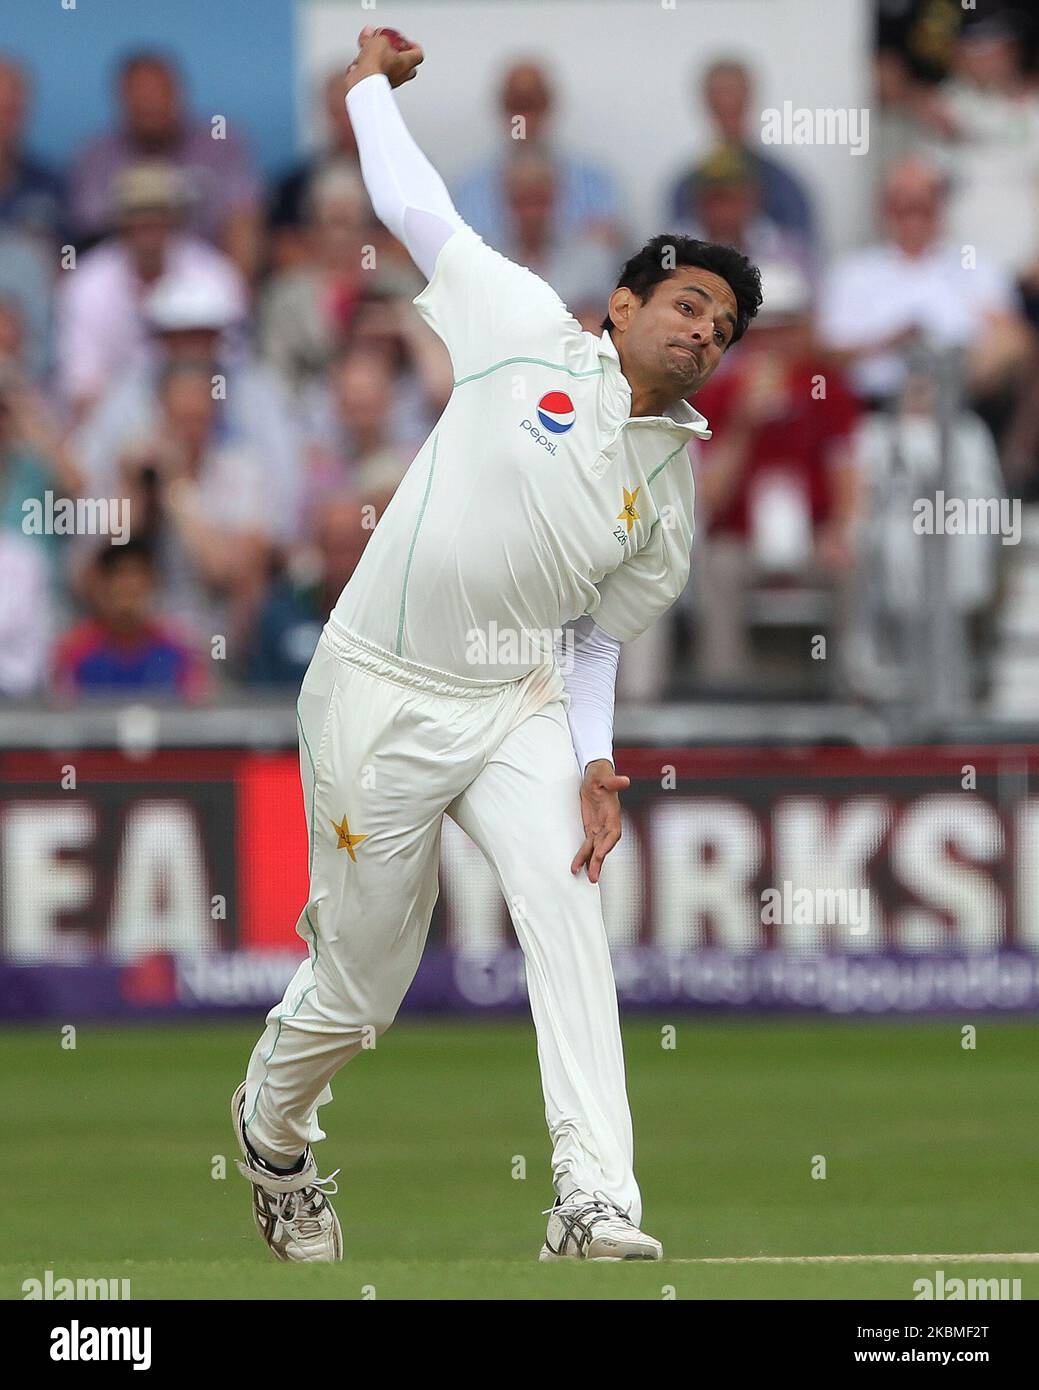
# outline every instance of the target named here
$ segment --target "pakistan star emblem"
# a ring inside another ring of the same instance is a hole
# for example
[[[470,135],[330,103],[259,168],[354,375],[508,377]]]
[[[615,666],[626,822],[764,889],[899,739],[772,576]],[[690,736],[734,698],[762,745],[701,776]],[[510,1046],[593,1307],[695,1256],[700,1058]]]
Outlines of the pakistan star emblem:
[[[616,519],[626,521],[627,532],[630,533],[633,525],[639,518],[639,514],[636,508],[636,502],[641,488],[637,487],[630,493],[627,488],[623,488],[624,507]]]
[[[354,852],[354,847],[367,838],[367,834],[351,834],[349,827],[348,820],[345,813],[341,823],[330,822],[338,837],[337,849],[347,849],[351,860],[356,863],[356,856]]]

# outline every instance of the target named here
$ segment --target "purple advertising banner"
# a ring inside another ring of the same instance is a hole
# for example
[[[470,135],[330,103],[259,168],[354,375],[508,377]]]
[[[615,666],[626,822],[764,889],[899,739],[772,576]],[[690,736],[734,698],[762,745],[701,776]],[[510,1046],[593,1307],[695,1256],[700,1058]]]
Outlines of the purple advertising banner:
[[[812,957],[772,949],[744,955],[719,948],[680,953],[652,947],[622,947],[612,953],[622,1009],[801,1011],[831,1016],[861,1016],[962,1011],[1018,1013],[1039,1009],[1039,955],[1013,950],[967,955],[899,955],[889,952],[866,956],[832,952]],[[108,964],[0,966],[0,1015],[5,1021],[172,1018],[231,1013],[260,1014],[277,1002],[299,961],[285,953],[237,952],[202,956],[156,955],[131,965]],[[471,954],[436,946],[428,948],[401,1013],[510,1011],[526,1009],[523,957],[517,949]]]

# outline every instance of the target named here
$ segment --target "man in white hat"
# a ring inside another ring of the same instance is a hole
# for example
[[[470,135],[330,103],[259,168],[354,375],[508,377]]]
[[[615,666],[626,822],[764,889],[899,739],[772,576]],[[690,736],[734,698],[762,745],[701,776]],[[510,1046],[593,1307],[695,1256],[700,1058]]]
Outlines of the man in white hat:
[[[240,332],[248,311],[245,282],[230,262],[203,244],[206,255],[182,271],[173,266],[150,290],[139,307],[144,340],[131,362],[112,379],[76,434],[77,455],[93,495],[114,495],[118,482],[117,462],[129,443],[153,430],[158,413],[157,386],[164,370],[178,361],[205,366],[214,381],[219,379],[223,427],[228,435],[264,461],[267,482],[265,491],[271,532],[280,543],[296,538],[299,490],[299,444],[293,411],[284,385],[268,366],[251,355]]]
[[[82,416],[124,369],[139,361],[148,338],[145,308],[149,295],[161,283],[205,279],[226,301],[234,300],[240,318],[247,302],[243,279],[231,260],[206,242],[183,229],[183,218],[187,203],[182,177],[174,166],[152,163],[132,166],[117,176],[114,193],[118,231],[85,254],[63,274],[57,310],[57,338],[61,387],[77,416]]]

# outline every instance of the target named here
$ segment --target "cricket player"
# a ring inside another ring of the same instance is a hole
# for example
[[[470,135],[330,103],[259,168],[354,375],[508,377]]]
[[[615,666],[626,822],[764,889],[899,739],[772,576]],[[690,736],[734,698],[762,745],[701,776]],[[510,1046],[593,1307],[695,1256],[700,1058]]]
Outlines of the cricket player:
[[[601,338],[583,331],[548,284],[491,249],[460,219],[439,176],[410,137],[390,91],[414,76],[423,51],[389,31],[365,28],[349,73],[347,103],[373,208],[429,281],[414,303],[449,348],[455,387],[445,410],[388,506],[328,621],[298,698],[300,760],[309,837],[310,896],[296,927],[310,950],[268,1021],[231,1104],[258,1230],[276,1257],[293,1262],[342,1259],[342,1229],[330,1202],[336,1175],[320,1179],[311,1146],[325,1136],[316,1118],[336,1071],[390,1025],[417,970],[437,894],[442,820],[447,813],[481,848],[502,887],[524,955],[550,1136],[555,1193],[541,1258],[660,1259],[661,1243],[642,1231],[617,1003],[597,884],[603,859],[620,837],[619,792],[629,784],[612,765],[613,690],[620,643],[642,634],[683,591],[689,570],[694,494],[688,444],[709,435],[706,420],[686,403],[745,331],[761,302],[759,274],[736,250],[660,235],[628,261],[611,296]],[[552,639],[568,626],[575,636],[572,668],[564,675]]]

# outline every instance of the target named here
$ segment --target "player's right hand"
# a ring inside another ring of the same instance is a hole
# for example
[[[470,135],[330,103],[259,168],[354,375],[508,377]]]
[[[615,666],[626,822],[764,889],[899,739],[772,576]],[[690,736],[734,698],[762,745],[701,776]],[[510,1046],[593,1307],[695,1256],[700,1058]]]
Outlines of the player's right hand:
[[[418,66],[424,59],[424,54],[420,46],[405,39],[394,30],[366,26],[358,36],[359,54],[349,68],[347,75],[351,86],[369,76],[380,73],[386,76],[393,89],[414,78]],[[407,47],[398,47],[398,41],[403,42]]]
[[[589,880],[593,883],[598,882],[603,860],[621,838],[621,825],[619,793],[630,785],[630,778],[616,774],[613,764],[608,759],[599,759],[588,764],[581,786],[580,799],[585,838],[571,865],[571,873],[577,875],[586,865]]]

